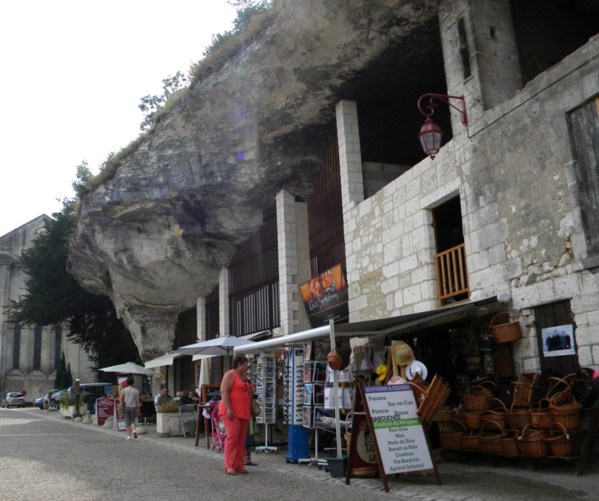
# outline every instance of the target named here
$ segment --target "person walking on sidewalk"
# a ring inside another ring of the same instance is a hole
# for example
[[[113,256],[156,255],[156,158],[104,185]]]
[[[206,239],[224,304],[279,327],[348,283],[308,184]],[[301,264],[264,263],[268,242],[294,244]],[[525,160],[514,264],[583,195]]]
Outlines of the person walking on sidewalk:
[[[251,400],[255,389],[248,379],[247,374],[249,362],[245,356],[240,355],[233,358],[232,369],[225,373],[220,386],[221,400],[218,414],[224,422],[226,433],[224,452],[224,458],[225,474],[234,475],[240,473],[249,473],[244,464],[244,458],[246,454],[245,442],[249,421],[251,417]]]
[[[127,386],[121,390],[119,401],[122,407],[124,404],[124,417],[128,436],[126,440],[130,440],[132,436],[137,439],[137,434],[135,430],[135,419],[139,414],[141,406],[141,403],[138,390],[133,386],[134,378],[130,376],[127,379]]]

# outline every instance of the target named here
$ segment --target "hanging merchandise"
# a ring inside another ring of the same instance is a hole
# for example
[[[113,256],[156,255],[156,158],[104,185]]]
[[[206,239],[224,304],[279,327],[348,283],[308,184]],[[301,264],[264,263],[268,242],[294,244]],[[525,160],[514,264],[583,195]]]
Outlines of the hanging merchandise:
[[[426,380],[428,374],[427,367],[421,362],[417,360],[413,360],[406,368],[406,375],[409,381],[412,381],[416,376],[420,376],[421,380]]]

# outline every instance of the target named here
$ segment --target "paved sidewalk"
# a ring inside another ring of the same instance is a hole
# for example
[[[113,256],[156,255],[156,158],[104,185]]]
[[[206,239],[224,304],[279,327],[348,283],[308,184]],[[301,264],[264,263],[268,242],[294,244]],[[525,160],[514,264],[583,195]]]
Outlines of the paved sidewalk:
[[[500,459],[496,465],[489,465],[484,457],[477,455],[462,455],[456,460],[444,459],[434,452],[442,484],[438,485],[433,474],[417,474],[388,477],[390,491],[388,495],[390,499],[431,500],[491,500],[570,499],[594,500],[598,497],[597,493],[599,482],[599,458],[592,456],[589,466],[582,476],[575,476],[577,463],[573,461],[541,460],[533,472],[529,470],[529,462],[523,459]],[[252,460],[258,463],[257,469],[277,472],[302,477],[311,482],[321,482],[345,484],[345,478],[334,478],[323,468],[306,464],[288,463],[286,448],[274,453],[252,453]],[[145,434],[140,434],[137,440],[154,442],[162,446],[190,451],[210,461],[223,461],[222,453],[208,450],[205,437],[200,437],[198,447],[195,446],[195,437],[164,437],[157,433],[154,425],[144,425]],[[363,489],[366,497],[368,492],[384,493],[383,482],[378,478],[351,478],[350,483],[351,488]],[[91,432],[97,432],[122,435],[125,441],[126,433],[73,421],[72,426],[88,427]],[[50,419],[66,419],[57,414],[30,409],[32,413]]]

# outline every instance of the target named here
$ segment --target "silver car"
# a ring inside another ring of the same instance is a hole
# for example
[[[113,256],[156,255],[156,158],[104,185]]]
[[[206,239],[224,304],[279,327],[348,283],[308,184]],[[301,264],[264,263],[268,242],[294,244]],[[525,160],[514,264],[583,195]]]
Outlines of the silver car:
[[[2,406],[7,408],[12,407],[25,407],[25,401],[23,395],[19,392],[8,392],[2,404]]]

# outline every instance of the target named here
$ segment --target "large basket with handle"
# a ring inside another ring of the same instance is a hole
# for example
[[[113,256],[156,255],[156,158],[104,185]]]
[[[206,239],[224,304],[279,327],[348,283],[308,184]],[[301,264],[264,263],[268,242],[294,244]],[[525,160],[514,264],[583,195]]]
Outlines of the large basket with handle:
[[[544,439],[546,433],[542,430],[538,430],[531,427],[531,425],[526,425],[522,430],[518,436],[517,443],[518,448],[521,454],[526,457],[535,458],[546,456],[547,452],[547,447]]]
[[[477,411],[479,412],[488,409],[490,404],[490,401],[493,395],[491,390],[482,385],[473,385],[469,387],[467,394],[462,396],[462,404],[464,411],[469,412]]]
[[[557,457],[568,457],[572,455],[574,444],[573,437],[564,426],[559,423],[555,423],[553,427],[545,438],[545,441],[549,449],[550,455]]]
[[[502,424],[496,421],[487,421],[481,425],[479,436],[479,444],[480,450],[483,454],[492,455],[499,455],[503,453],[503,447],[502,449],[501,439],[505,438],[506,434]]]
[[[582,406],[575,398],[572,394],[568,393],[567,402],[560,399],[550,399],[548,412],[552,419],[552,422],[560,424],[568,431],[577,431],[580,425],[580,417]],[[556,404],[557,401],[562,402],[561,404]]]
[[[439,435],[441,448],[447,450],[459,450],[462,448],[461,443],[461,438],[464,434],[466,430],[464,425],[461,421],[453,419],[454,420],[445,421],[441,424],[439,422]]]
[[[505,419],[507,423],[508,428],[518,430],[522,429],[526,425],[532,422],[531,408],[516,407],[512,404],[509,410],[506,411],[505,415]]]
[[[520,323],[513,313],[505,311],[497,314],[490,320],[490,331],[493,337],[493,341],[497,344],[512,342],[522,338],[522,333]],[[504,323],[500,323],[497,319],[500,317],[504,317]]]

